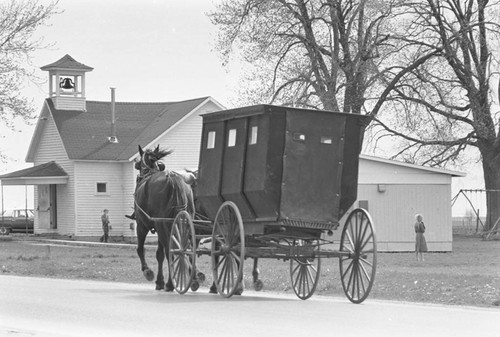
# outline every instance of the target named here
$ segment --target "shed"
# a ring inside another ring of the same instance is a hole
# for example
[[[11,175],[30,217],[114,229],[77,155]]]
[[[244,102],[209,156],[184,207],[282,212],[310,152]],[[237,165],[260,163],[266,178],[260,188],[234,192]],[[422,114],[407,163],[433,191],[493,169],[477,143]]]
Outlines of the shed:
[[[384,159],[371,156],[361,155],[359,173],[357,206],[368,210],[376,227],[378,251],[414,251],[415,234],[414,227],[416,214],[422,214],[426,228],[425,234],[428,244],[429,251],[443,252],[452,251],[452,227],[451,190],[452,178],[466,176],[461,172],[427,167]]]

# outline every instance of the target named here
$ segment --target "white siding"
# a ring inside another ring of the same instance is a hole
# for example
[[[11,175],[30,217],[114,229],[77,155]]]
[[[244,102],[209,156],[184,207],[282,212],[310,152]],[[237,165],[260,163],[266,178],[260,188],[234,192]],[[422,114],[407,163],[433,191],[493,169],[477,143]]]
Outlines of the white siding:
[[[422,214],[427,229],[425,234],[430,251],[451,251],[452,246],[451,215],[451,206],[450,202],[451,186],[442,184],[429,185],[405,184],[390,184],[385,186],[385,192],[379,192],[378,185],[360,184],[358,188],[358,200],[367,200],[370,214],[376,227],[377,239],[380,251],[414,251],[415,234],[414,230],[415,214]]]
[[[99,162],[88,162],[78,161],[76,164],[75,176],[77,185],[78,193],[76,201],[77,209],[77,231],[76,235],[81,237],[96,236],[102,235],[101,217],[103,208],[109,210],[110,223],[112,227],[109,235],[116,236],[130,236],[130,221],[123,216],[126,214],[131,214],[133,205],[133,191],[135,184],[135,180],[133,176],[133,163]],[[97,193],[97,183],[106,183],[107,193]]]
[[[416,167],[406,167],[401,165],[396,162],[390,163],[379,162],[375,160],[371,160],[360,158],[359,184],[369,184],[373,183],[384,184],[406,184],[410,183],[427,184],[451,184],[451,176],[448,174],[439,173],[430,171]]]
[[[36,214],[35,221],[35,233],[47,233],[56,232],[60,234],[67,235],[75,234],[75,210],[74,206],[75,194],[73,173],[74,171],[74,163],[68,159],[65,149],[54,122],[50,115],[45,122],[44,130],[41,135],[40,141],[35,151],[34,161],[34,165],[38,165],[53,161],[60,165],[65,170],[69,176],[68,183],[57,185],[57,229],[39,228]],[[38,204],[37,198],[38,191],[35,185],[35,210]]]
[[[206,113],[221,110],[218,106],[211,102],[210,101],[178,125],[171,130],[154,145],[160,144],[160,147],[169,148],[175,150],[172,154],[168,156],[165,162],[167,169],[174,170],[180,170],[184,169],[197,170],[198,168],[200,146],[201,142],[202,124],[202,119],[201,115]]]
[[[69,97],[53,96],[52,100],[56,109],[61,110],[76,110],[85,111],[86,109],[86,102],[85,98],[77,97]]]

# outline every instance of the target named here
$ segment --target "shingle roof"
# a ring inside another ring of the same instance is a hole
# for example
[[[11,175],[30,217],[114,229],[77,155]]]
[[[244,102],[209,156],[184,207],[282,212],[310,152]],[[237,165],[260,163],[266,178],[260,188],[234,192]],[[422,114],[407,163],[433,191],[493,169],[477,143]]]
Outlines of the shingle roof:
[[[67,177],[68,175],[58,164],[53,161],[46,163],[32,167],[20,170],[6,174],[0,176],[0,179],[17,178],[47,177]]]
[[[144,145],[148,144],[158,137],[209,98],[205,97],[185,101],[177,102],[149,103],[127,103],[115,102],[116,128],[116,134],[119,142],[115,144],[109,142],[108,138],[111,134],[111,102],[87,101],[86,105],[87,111],[56,110],[50,97],[47,102],[69,158],[73,160],[128,160],[137,153],[137,144]]]
[[[55,62],[44,66],[40,68],[42,70],[47,71],[45,70],[58,69],[69,69],[76,70],[91,71],[94,69],[93,68],[81,63],[77,61],[68,54],[62,57],[62,58]]]

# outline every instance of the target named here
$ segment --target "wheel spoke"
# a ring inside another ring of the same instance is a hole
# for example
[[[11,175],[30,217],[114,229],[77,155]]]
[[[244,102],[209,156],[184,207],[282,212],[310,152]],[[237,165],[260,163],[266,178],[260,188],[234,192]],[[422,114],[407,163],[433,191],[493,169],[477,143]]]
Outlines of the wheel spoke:
[[[354,262],[354,260],[350,259],[348,260],[350,260],[349,264],[347,268],[342,275],[342,278],[345,278],[346,274],[352,269]],[[344,260],[346,260],[345,258]]]
[[[371,262],[364,258],[361,257],[358,259],[371,267],[373,267],[373,266],[372,262]]]
[[[182,247],[179,242],[175,236],[170,237],[172,238],[172,243],[174,243],[176,247],[174,249],[176,248],[180,250],[181,250]]]
[[[367,247],[365,246],[373,241],[371,240],[373,237],[373,233],[370,233],[367,238],[363,242],[360,246],[360,252],[363,251],[364,247]]]
[[[363,273],[368,281],[371,279],[371,278],[364,265],[362,264],[364,263],[360,263],[360,266],[363,272]],[[370,265],[371,267],[371,263],[369,263],[369,262],[365,260],[360,260]]]
[[[346,232],[347,237],[350,245],[351,249],[348,249],[352,252],[354,252],[355,248],[355,245],[353,241],[350,233],[348,232]],[[348,248],[347,246],[346,248]]]

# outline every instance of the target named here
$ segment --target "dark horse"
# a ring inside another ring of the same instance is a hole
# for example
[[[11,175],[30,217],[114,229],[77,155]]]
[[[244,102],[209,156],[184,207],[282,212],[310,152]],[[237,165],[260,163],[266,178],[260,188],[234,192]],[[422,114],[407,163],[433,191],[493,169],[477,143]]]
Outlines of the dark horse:
[[[138,241],[137,252],[141,262],[141,268],[147,280],[152,281],[155,273],[147,266],[144,255],[144,245],[146,237],[149,231],[156,231],[158,236],[158,244],[156,254],[156,258],[158,262],[158,272],[156,282],[156,289],[170,291],[174,289],[170,274],[166,285],[163,274],[163,263],[169,250],[169,238],[173,220],[179,211],[185,210],[194,216],[195,210],[191,186],[186,183],[183,176],[171,171],[161,171],[158,161],[173,151],[161,150],[158,145],[154,150],[148,149],[144,151],[139,145],[140,161],[135,164],[140,171],[135,192],[135,214],[137,225],[136,229]]]

